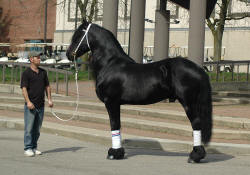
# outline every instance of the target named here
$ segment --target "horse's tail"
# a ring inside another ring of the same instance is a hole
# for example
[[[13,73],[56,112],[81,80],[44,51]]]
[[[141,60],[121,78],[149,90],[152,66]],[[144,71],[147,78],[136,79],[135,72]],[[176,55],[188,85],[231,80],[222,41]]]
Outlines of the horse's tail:
[[[206,144],[209,142],[210,142],[212,134],[212,101],[211,90],[211,86],[208,79],[201,83],[201,85],[200,92],[198,96],[198,101],[197,116],[201,117],[200,118],[201,124],[201,129],[202,141],[205,145]],[[207,82],[209,83],[204,83]]]

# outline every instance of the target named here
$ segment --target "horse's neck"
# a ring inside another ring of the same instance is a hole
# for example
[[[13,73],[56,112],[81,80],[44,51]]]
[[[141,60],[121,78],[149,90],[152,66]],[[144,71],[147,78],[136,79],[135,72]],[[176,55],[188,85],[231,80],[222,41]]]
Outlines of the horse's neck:
[[[94,50],[92,50],[93,56],[95,60],[96,61],[100,61],[98,60],[105,59],[106,61],[110,61],[110,59],[121,59],[121,61],[131,61],[132,59],[128,57],[128,56],[119,45],[113,44],[110,46],[103,45],[99,45],[99,47]]]
[[[93,63],[97,65],[103,66],[105,67],[108,64],[113,61],[118,61],[122,64],[123,63],[129,62],[133,62],[133,59],[129,58],[128,56],[123,50],[118,41],[113,35],[111,32],[107,31],[103,30],[105,31],[100,31],[99,33],[103,32],[103,35],[98,35],[94,36],[97,37],[94,39],[98,42],[95,45],[95,46],[92,51],[93,55]]]
[[[97,76],[99,72],[101,72],[107,68],[107,66],[109,66],[114,63],[117,64],[123,65],[128,63],[132,63],[135,61],[129,57],[122,51],[122,52],[118,49],[104,49],[104,51],[103,48],[98,50],[92,51],[92,56],[91,63],[93,70]]]

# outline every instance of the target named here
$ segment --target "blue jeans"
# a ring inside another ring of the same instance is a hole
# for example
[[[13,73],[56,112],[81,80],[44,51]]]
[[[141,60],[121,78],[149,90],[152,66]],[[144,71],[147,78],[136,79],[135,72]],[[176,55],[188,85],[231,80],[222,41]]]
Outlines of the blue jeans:
[[[37,142],[39,138],[40,134],[40,129],[42,125],[44,113],[44,107],[38,108],[31,110],[26,106],[28,105],[24,105],[24,121],[25,125],[24,130],[25,128],[24,135],[24,150],[31,149],[36,149],[37,147]]]

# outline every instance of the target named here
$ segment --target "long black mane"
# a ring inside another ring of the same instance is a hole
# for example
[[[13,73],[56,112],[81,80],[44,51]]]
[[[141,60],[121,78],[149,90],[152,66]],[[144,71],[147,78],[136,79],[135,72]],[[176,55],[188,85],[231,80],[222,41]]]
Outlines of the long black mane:
[[[96,36],[95,40],[96,38],[97,43],[92,43],[99,46],[97,47],[102,47],[103,51],[109,51],[110,57],[113,53],[117,58],[117,54],[119,54],[120,58],[126,59],[130,61],[135,62],[135,61],[126,54],[120,44],[116,38],[113,34],[113,33],[106,29],[99,26],[93,23],[91,27],[93,32],[98,33],[94,36]]]

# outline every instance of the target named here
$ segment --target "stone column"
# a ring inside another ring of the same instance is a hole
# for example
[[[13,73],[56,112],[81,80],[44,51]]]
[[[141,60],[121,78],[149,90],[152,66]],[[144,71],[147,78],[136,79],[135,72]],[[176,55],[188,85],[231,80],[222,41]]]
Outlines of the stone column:
[[[165,3],[161,2],[163,1],[161,0],[160,7],[155,13],[155,22],[154,41],[154,61],[158,61],[164,59],[168,57],[169,45],[169,35],[170,17],[170,11],[167,11],[166,8],[166,2],[167,1],[163,0]]]
[[[141,63],[143,62],[143,57],[144,37],[144,32],[145,20],[144,22],[145,16],[145,10],[146,0],[131,0],[131,12],[130,16],[131,18],[130,23],[130,27],[129,46],[129,56],[135,60],[136,62]]]
[[[116,38],[117,36],[117,32],[118,16],[118,0],[104,0],[103,9],[103,27],[107,29],[113,33]]]
[[[206,7],[206,0],[190,0],[190,11],[189,30],[188,49],[188,58],[196,63],[201,66],[203,63],[204,57],[204,53],[205,33],[205,27]]]

